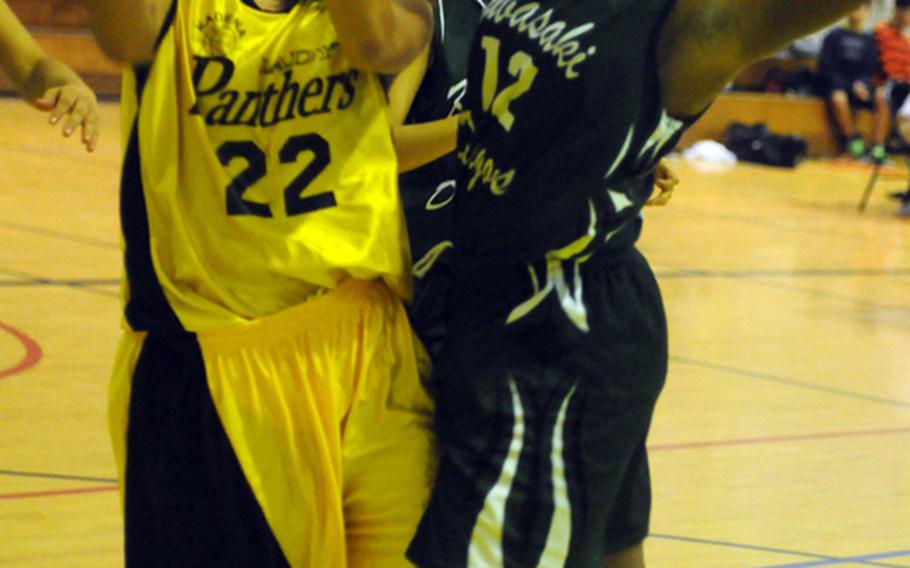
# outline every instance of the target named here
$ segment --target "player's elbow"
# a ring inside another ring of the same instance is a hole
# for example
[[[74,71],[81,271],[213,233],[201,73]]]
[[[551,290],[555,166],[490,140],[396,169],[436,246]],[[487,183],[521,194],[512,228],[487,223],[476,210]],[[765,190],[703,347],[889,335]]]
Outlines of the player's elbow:
[[[125,41],[121,39],[105,38],[99,34],[97,35],[98,45],[107,57],[116,62],[126,65],[134,65],[147,62],[151,60],[153,55],[153,49],[149,46],[137,41]]]
[[[433,24],[432,10],[428,8],[425,12],[409,12],[392,22],[375,22],[367,28],[361,30],[356,36],[340,43],[342,49],[353,66],[367,71],[391,75],[401,72],[420,54],[430,40]]]
[[[150,61],[153,56],[156,32],[151,29],[145,29],[141,26],[126,26],[118,24],[114,19],[105,13],[93,15],[92,24],[95,39],[104,54],[113,61],[124,64],[137,64]]]
[[[429,38],[421,36],[414,36],[409,38],[400,38],[393,40],[386,38],[361,38],[346,47],[347,56],[352,65],[357,68],[381,74],[394,75],[402,71],[417,57]]]

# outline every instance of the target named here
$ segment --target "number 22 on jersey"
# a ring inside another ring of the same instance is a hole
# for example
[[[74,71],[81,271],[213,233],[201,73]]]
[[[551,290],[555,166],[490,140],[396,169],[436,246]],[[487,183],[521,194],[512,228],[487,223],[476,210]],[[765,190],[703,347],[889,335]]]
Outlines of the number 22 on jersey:
[[[320,134],[312,133],[290,137],[282,147],[279,153],[280,163],[284,165],[295,164],[302,153],[312,153],[312,159],[284,190],[285,211],[288,216],[298,215],[336,206],[335,196],[333,192],[318,193],[304,197],[303,193],[314,180],[324,171],[331,161],[329,143]],[[217,149],[217,155],[221,164],[226,167],[235,159],[244,159],[248,166],[236,176],[226,188],[226,209],[228,215],[246,215],[267,218],[273,217],[273,211],[268,204],[255,202],[245,199],[243,195],[252,185],[266,177],[266,154],[252,141],[225,142]]]

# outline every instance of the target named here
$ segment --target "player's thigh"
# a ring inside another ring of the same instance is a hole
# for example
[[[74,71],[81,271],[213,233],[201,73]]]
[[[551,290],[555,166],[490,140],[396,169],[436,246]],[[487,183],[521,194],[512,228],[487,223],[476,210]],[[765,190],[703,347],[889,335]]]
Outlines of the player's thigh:
[[[270,566],[288,566],[275,529],[258,486],[247,467],[238,460],[242,453],[241,439],[231,435],[231,424],[238,421],[225,418],[216,408],[219,399],[210,387],[219,382],[218,374],[208,367],[196,336],[192,334],[153,334],[144,337],[129,380],[127,397],[117,395],[116,400],[129,399],[125,443],[125,519],[126,563],[130,566],[197,565]],[[235,389],[230,397],[249,400],[241,389]],[[243,423],[250,426],[255,420],[247,419]]]
[[[410,566],[404,555],[427,501],[435,469],[435,460],[431,427],[432,407],[418,371],[416,340],[400,305],[394,305],[383,320],[367,321],[363,336],[364,345],[362,375],[344,429],[343,451],[344,485],[344,507],[348,560],[351,567],[382,567]]]
[[[320,358],[319,343],[291,336],[262,345],[249,346],[225,342],[205,343],[209,388],[225,431],[248,484],[272,532],[293,567],[323,566],[344,567],[344,528],[341,495],[341,447],[338,433],[342,395],[325,369],[333,363]]]

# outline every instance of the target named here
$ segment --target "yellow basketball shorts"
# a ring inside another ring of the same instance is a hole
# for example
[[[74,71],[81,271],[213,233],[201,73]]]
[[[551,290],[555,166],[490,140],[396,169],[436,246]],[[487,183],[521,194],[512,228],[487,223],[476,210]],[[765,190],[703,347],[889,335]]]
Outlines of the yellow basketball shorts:
[[[410,566],[404,555],[427,500],[432,476],[431,404],[421,383],[417,367],[417,344],[401,304],[381,282],[349,279],[333,290],[282,313],[220,331],[195,334],[124,333],[116,360],[110,392],[110,425],[125,511],[125,550],[127,566],[283,566],[321,568]]]

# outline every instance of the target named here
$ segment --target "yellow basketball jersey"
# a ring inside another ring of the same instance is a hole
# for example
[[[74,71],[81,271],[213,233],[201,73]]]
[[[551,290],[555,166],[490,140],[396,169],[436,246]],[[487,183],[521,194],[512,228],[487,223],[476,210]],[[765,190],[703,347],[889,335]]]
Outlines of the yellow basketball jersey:
[[[275,313],[304,301],[319,287],[331,288],[348,275],[364,279],[383,277],[402,298],[409,294],[407,242],[397,187],[397,166],[388,123],[386,97],[378,76],[352,68],[340,50],[334,27],[321,0],[301,1],[286,13],[264,12],[240,0],[175,0],[151,65],[126,71],[122,98],[125,157],[122,187],[122,212],[126,252],[127,319],[134,329],[149,329],[176,319],[186,330],[199,331]]]

